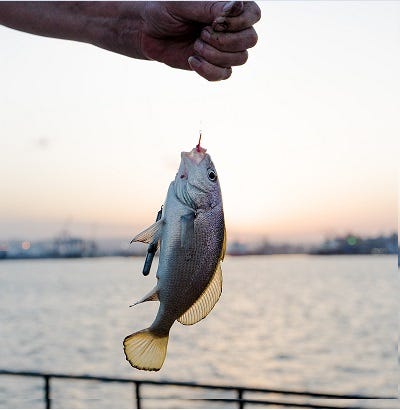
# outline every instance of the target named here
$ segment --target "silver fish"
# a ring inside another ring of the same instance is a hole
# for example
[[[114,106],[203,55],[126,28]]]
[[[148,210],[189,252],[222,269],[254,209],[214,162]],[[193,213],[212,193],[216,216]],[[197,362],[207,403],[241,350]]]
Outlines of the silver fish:
[[[138,369],[156,371],[162,367],[165,359],[170,329],[176,320],[185,325],[191,325],[205,318],[217,302],[222,292],[222,276],[221,265],[225,252],[225,228],[221,192],[217,173],[210,157],[200,145],[200,140],[198,145],[189,152],[181,152],[181,163],[174,181],[170,184],[162,212],[162,218],[131,240],[152,244],[160,247],[159,263],[156,276],[157,284],[151,291],[134,305],[148,301],[160,301],[160,306],[154,322],[147,328],[127,336],[123,341],[126,358],[132,366]]]

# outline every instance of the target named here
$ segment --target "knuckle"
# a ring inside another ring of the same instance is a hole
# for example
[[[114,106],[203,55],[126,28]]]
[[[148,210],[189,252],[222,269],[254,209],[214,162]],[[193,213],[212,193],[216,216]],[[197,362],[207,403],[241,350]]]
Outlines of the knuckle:
[[[212,64],[215,64],[225,66],[226,62],[225,61],[226,59],[223,53],[220,52],[214,48],[208,45],[204,46],[202,54],[204,58]]]
[[[209,81],[217,81],[219,80],[219,76],[218,69],[207,62],[204,62],[198,71],[199,74],[203,77]]]
[[[255,31],[253,27],[249,34],[248,38],[249,46],[248,46],[249,48],[253,47],[257,44],[258,40],[258,35],[256,31]]]
[[[251,6],[252,6],[252,12],[255,18],[255,22],[258,22],[261,18],[261,10],[259,6],[254,2]]]
[[[221,34],[215,31],[211,37],[213,46],[219,49],[223,49],[224,47],[224,36]]]
[[[241,53],[240,63],[237,65],[242,65],[246,63],[248,59],[248,54],[247,50]]]
[[[206,60],[211,64],[218,66],[218,67],[229,68],[233,65],[234,66],[241,65],[245,64],[248,58],[248,54],[247,50],[233,53],[227,53],[221,52],[209,46],[203,48],[201,55]]]
[[[227,63],[223,65],[224,67],[237,66],[238,66],[242,65],[246,63],[248,59],[248,52],[246,51],[241,52],[235,53],[235,55],[234,57],[230,59],[229,64],[227,64]]]
[[[218,66],[208,65],[203,72],[203,77],[210,81],[220,81],[229,78],[231,74],[232,70],[230,67],[226,68],[216,67]]]
[[[216,72],[212,71],[205,71],[207,72],[203,72],[202,76],[208,80],[209,81],[213,82],[220,81],[222,78],[221,73]]]

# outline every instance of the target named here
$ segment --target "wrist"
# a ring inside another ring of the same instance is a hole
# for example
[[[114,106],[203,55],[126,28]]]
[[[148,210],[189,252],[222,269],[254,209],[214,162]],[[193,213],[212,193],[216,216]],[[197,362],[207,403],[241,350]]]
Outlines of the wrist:
[[[83,4],[82,14],[85,19],[81,41],[86,42],[104,49],[138,59],[147,59],[144,55],[142,49],[141,42],[143,23],[143,17],[145,2],[118,2],[111,1],[109,2],[85,2],[79,4]]]

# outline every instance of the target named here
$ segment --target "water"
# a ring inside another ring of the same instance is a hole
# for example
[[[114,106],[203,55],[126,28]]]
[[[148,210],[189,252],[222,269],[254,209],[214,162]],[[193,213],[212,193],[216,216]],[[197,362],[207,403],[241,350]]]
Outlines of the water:
[[[145,378],[155,380],[174,380],[330,392],[396,396],[398,377],[397,341],[398,337],[399,285],[396,256],[347,256],[333,257],[301,256],[268,256],[264,257],[227,257],[223,263],[224,287],[220,301],[206,319],[193,326],[174,325],[171,332],[166,362],[159,373],[141,372],[130,367],[123,354],[122,341],[125,336],[150,324],[158,307],[158,303],[150,302],[131,308],[127,307],[149,291],[155,283],[154,272],[148,278],[141,275],[143,259],[123,258],[64,260],[6,261],[0,262],[0,368],[16,370],[36,370],[49,372]],[[55,407],[124,408],[132,406],[132,390],[131,386],[55,380],[54,384],[54,403]],[[0,377],[0,408],[42,407],[42,380]],[[398,402],[355,403],[373,407],[398,407]],[[164,407],[165,401],[144,401],[145,406]],[[153,388],[144,387],[145,397],[161,395]]]

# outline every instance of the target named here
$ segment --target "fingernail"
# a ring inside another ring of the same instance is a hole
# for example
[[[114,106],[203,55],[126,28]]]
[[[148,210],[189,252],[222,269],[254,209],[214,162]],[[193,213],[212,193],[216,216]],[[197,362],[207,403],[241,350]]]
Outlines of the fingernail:
[[[228,68],[226,68],[225,74],[224,78],[221,79],[225,80],[228,79],[232,74],[232,68],[230,67]]]
[[[196,40],[195,45],[194,43],[194,48],[197,52],[201,53],[202,50],[204,46],[204,43],[200,40]]]
[[[224,15],[236,16],[240,14],[242,12],[243,6],[243,2],[241,1],[231,1],[227,3],[224,5],[223,10]]]
[[[230,1],[226,3],[223,8],[223,12],[225,13],[229,13],[229,12],[232,8],[235,2],[234,1]]]
[[[208,41],[211,37],[211,35],[209,31],[207,30],[203,30],[201,33],[201,38],[206,41]]]
[[[192,56],[188,58],[188,62],[191,67],[194,68],[199,68],[201,64],[200,58],[199,60],[196,56]]]

